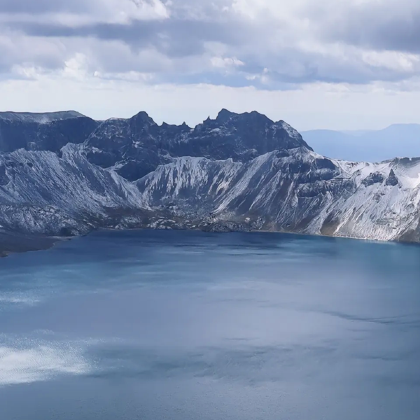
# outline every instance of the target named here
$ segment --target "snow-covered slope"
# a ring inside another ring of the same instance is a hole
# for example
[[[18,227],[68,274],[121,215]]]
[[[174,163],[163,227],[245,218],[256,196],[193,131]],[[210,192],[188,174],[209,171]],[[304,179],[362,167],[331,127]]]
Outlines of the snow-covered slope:
[[[0,112],[0,120],[14,122],[32,123],[43,124],[47,124],[56,121],[60,121],[68,119],[79,118],[85,118],[85,116],[75,111],[63,111],[59,112],[36,113],[20,112]]]
[[[111,171],[107,171],[89,163],[76,145],[70,144],[62,149],[61,159],[54,153],[47,151],[30,152],[22,149],[0,157],[0,225],[7,228],[20,231],[52,234],[85,232],[97,225],[106,223],[109,213],[113,210],[121,211],[140,207],[140,193],[134,185]]]
[[[187,214],[193,212],[201,219],[211,215],[211,221],[220,223],[231,221],[247,225],[259,219],[261,228],[276,231],[285,231],[381,240],[418,239],[418,227],[420,220],[420,160],[397,160],[380,164],[369,164],[332,161],[304,148],[292,150],[288,153],[273,151],[246,163],[229,161],[213,161],[203,158],[180,158],[171,164],[160,167],[139,182],[139,188],[143,193],[143,203],[151,209],[170,204],[174,214]]]
[[[109,120],[94,127],[84,143],[67,145],[58,152],[18,150],[0,155],[0,225],[6,228],[27,232],[55,234],[80,233],[100,226],[117,227],[149,227],[200,228],[214,230],[245,229],[259,229],[384,240],[420,241],[420,159],[397,159],[376,164],[351,162],[328,159],[314,152],[294,129],[282,121],[276,123],[257,113],[235,114],[223,110],[215,120],[208,120],[193,129],[186,126],[157,125],[143,112],[128,120]]]

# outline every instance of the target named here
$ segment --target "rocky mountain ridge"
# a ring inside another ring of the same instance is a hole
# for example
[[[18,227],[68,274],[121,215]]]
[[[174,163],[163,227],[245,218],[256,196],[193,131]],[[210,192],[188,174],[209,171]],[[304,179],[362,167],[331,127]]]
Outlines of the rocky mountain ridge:
[[[221,231],[234,230],[266,230],[384,240],[420,241],[420,159],[397,159],[380,163],[349,162],[326,158],[316,153],[307,145],[298,132],[283,121],[275,122],[256,112],[237,114],[222,109],[215,119],[208,119],[194,128],[164,124],[158,126],[144,111],[129,119],[113,119],[97,122],[79,114],[61,113],[47,118],[22,116],[14,119],[0,117],[0,225],[9,231],[54,235],[78,235],[99,227],[126,228],[140,227],[201,229]]]
[[[64,146],[69,143],[74,143],[78,144],[84,142],[93,130],[97,127],[99,123],[88,117],[74,111],[66,111],[40,114],[30,113],[0,112],[0,153],[5,152],[11,152],[22,148],[28,150],[38,150],[58,152]]]

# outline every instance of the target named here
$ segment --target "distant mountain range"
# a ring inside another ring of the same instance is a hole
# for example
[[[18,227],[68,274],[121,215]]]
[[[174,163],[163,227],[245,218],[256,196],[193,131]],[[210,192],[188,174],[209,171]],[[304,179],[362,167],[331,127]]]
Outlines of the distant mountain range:
[[[382,130],[372,131],[347,131],[317,130],[305,131],[301,133],[304,139],[319,153],[331,158],[342,159],[352,161],[361,161],[378,162],[395,158],[396,157],[403,157],[420,156],[420,124],[394,124]]]
[[[275,122],[257,112],[238,114],[223,109],[215,119],[208,119],[193,128],[186,125],[157,124],[143,111],[129,119],[111,119],[98,122],[73,111],[47,114],[0,113],[0,228],[9,233],[55,235],[65,236],[83,234],[98,228],[118,228],[202,229],[211,231],[262,230],[385,240],[420,241],[420,159],[393,159],[383,163],[351,162],[328,158],[314,151],[296,130],[283,121]],[[393,128],[396,138],[406,138],[404,129]],[[351,138],[358,140],[366,134],[360,134]]]

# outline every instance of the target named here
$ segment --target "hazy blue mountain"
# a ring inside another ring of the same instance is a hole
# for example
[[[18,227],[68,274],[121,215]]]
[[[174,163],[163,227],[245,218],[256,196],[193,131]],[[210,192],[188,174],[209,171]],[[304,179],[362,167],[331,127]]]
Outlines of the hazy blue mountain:
[[[332,158],[354,161],[366,161],[375,162],[392,159],[396,157],[407,157],[420,156],[420,124],[394,124],[382,130],[374,131],[345,131],[323,130],[315,130],[307,131],[302,133],[303,138],[319,153]]]

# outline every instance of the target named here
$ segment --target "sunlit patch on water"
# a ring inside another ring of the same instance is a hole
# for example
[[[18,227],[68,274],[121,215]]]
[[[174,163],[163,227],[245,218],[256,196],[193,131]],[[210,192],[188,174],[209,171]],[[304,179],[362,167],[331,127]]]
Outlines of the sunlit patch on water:
[[[84,349],[82,345],[71,343],[31,342],[24,343],[20,346],[16,347],[5,345],[0,342],[0,386],[22,384],[50,380],[61,375],[77,375],[86,374],[92,371],[92,366],[84,356]]]

